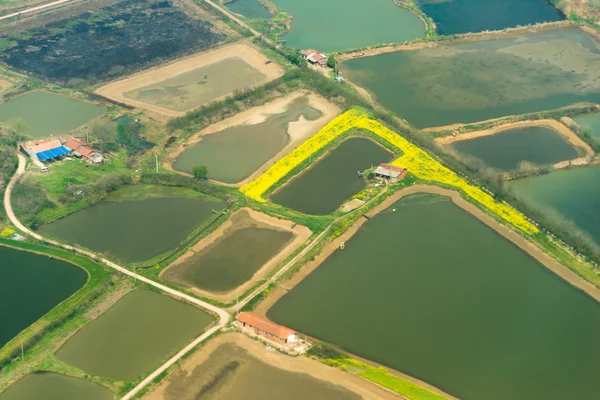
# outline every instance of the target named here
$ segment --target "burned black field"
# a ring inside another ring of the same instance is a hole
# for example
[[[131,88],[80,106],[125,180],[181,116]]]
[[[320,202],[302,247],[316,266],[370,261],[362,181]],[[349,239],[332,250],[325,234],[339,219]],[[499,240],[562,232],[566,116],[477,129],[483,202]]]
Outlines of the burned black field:
[[[120,76],[156,63],[183,55],[203,50],[225,39],[224,35],[216,32],[211,23],[192,19],[168,1],[160,0],[128,0],[91,12],[87,12],[71,18],[60,20],[18,35],[0,38],[3,50],[0,54],[0,60],[15,68],[32,74],[41,78],[56,81],[73,86],[83,83],[92,83]]]

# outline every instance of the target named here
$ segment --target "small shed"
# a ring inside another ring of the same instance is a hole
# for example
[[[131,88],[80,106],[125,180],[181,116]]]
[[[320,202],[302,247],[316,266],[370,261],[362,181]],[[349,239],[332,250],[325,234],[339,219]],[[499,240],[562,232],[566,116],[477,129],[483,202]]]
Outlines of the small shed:
[[[327,57],[325,54],[313,49],[307,49],[309,50],[305,50],[300,53],[302,57],[312,64],[316,65],[325,66],[327,65]]]
[[[395,166],[390,164],[382,163],[377,168],[375,171],[375,175],[380,178],[386,179],[393,183],[397,182],[401,180],[406,176],[407,170],[403,168]]]
[[[298,333],[286,327],[274,323],[266,319],[249,312],[242,312],[238,314],[237,319],[244,328],[251,329],[254,333],[277,343],[284,345],[289,345],[297,343],[299,340]]]

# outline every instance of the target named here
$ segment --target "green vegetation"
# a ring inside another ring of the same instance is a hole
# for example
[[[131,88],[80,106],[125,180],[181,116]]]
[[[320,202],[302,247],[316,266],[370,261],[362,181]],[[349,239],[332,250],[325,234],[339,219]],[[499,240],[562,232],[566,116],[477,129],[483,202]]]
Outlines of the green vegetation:
[[[206,166],[198,165],[193,167],[192,172],[193,176],[197,179],[207,180],[208,170]]]

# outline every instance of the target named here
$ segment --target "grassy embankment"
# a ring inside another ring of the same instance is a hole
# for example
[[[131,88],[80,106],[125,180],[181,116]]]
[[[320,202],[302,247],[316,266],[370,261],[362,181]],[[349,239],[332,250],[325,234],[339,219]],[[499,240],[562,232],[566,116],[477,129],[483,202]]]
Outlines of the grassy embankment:
[[[45,315],[20,333],[3,347],[0,351],[0,367],[2,368],[0,376],[0,392],[12,383],[29,373],[37,371],[50,371],[67,374],[76,377],[87,377],[84,372],[66,364],[57,359],[54,353],[65,340],[90,320],[86,315],[87,310],[119,287],[122,282],[119,277],[99,264],[87,258],[60,249],[48,247],[34,243],[14,241],[0,238],[0,244],[10,246],[23,251],[30,251],[69,262],[85,270],[89,277],[85,285],[73,295],[59,304]],[[96,382],[106,384],[105,379],[98,377],[89,377]],[[23,345],[25,359],[21,359],[21,345]]]

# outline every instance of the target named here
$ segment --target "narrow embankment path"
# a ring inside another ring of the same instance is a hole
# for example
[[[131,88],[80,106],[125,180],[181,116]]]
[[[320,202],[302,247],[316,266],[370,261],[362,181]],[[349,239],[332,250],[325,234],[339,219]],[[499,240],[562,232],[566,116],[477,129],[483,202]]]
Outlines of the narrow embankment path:
[[[0,21],[9,19],[23,15],[37,12],[46,9],[64,4],[73,1],[77,0],[59,0],[54,2],[48,3],[38,6],[23,10],[0,17]]]
[[[121,399],[128,400],[132,398],[154,379],[165,371],[196,346],[205,340],[218,330],[225,326],[229,322],[230,316],[225,310],[185,294],[137,274],[121,266],[94,253],[79,248],[46,238],[32,231],[23,225],[18,219],[14,213],[11,202],[11,195],[12,191],[19,180],[24,174],[27,161],[23,155],[18,154],[19,163],[17,171],[12,178],[6,189],[4,197],[4,205],[7,215],[12,223],[23,233],[38,240],[69,250],[96,260],[121,273],[127,275],[152,286],[174,297],[181,299],[198,306],[218,315],[219,319],[217,324],[205,332],[191,343],[152,373],[138,385]]]

